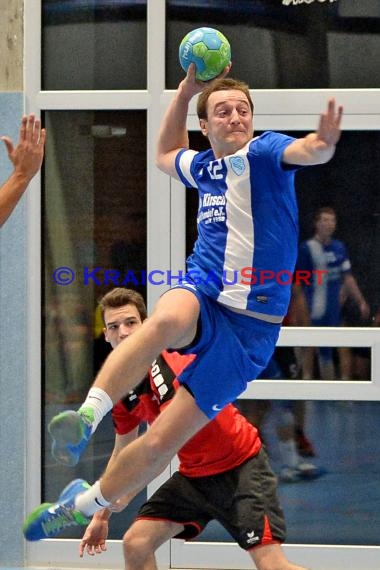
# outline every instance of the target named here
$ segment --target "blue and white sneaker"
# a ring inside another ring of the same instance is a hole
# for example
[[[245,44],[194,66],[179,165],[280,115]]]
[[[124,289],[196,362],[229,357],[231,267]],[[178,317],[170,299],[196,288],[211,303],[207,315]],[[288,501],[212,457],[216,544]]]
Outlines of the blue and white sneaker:
[[[303,481],[309,481],[317,479],[322,476],[326,474],[327,470],[322,467],[316,466],[311,463],[301,462],[295,467],[283,466],[279,474],[279,480],[284,483],[295,483]]]
[[[92,425],[94,421],[94,414],[92,408],[81,408],[77,411],[68,410],[60,413],[51,420],[48,426],[48,430],[53,440],[51,450],[53,457],[60,463],[69,466],[75,466],[78,462],[81,455],[87,446],[92,433]]]
[[[87,526],[90,520],[79,511],[74,510],[75,497],[91,487],[84,479],[76,479],[67,485],[61,493],[57,503],[44,503],[35,508],[26,519],[23,525],[23,532],[27,541],[36,541],[48,538],[52,538],[71,526]]]

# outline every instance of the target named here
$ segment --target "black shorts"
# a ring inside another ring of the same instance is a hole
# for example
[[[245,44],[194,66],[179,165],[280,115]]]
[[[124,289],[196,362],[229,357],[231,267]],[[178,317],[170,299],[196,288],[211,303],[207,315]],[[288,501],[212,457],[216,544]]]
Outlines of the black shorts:
[[[189,540],[197,536],[211,520],[217,520],[231,535],[241,548],[248,550],[259,545],[284,542],[286,532],[284,516],[277,497],[277,479],[270,467],[266,453],[263,448],[259,453],[236,468],[217,475],[197,478],[186,477],[177,472],[156,491],[152,496],[140,509],[136,519],[150,519],[164,520],[184,524],[185,530],[174,537]]]

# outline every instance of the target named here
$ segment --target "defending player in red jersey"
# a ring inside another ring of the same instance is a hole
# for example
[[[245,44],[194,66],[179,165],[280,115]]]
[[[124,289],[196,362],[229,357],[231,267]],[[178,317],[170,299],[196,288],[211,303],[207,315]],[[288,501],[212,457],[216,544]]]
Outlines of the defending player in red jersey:
[[[218,415],[183,446],[179,452],[179,470],[159,488],[141,508],[135,521],[126,533],[123,542],[127,570],[156,570],[154,552],[162,544],[172,537],[189,540],[197,536],[211,520],[218,520],[242,548],[247,551],[259,570],[303,570],[286,560],[281,545],[285,538],[285,526],[283,514],[276,495],[277,480],[270,467],[256,428],[230,403]],[[152,422],[170,403],[179,385],[177,377],[194,358],[190,355],[181,355],[175,352],[163,352],[152,364],[149,375],[131,392],[114,406],[112,413],[116,432],[114,449],[110,460],[111,464],[122,449],[136,438],[139,424],[143,421]],[[134,291],[117,287],[100,300],[105,327],[105,338],[114,348],[134,332],[146,317],[146,310],[141,296]],[[108,521],[112,511],[124,508],[135,495],[129,495],[119,500],[113,509],[106,508],[95,513],[85,533],[80,546],[80,555],[100,553],[106,549],[105,543],[108,533]],[[76,480],[68,486],[62,495],[70,494],[70,486],[86,485],[84,481]],[[60,526],[55,515],[52,533],[45,536],[54,536]],[[60,507],[53,504],[51,511],[58,511]]]

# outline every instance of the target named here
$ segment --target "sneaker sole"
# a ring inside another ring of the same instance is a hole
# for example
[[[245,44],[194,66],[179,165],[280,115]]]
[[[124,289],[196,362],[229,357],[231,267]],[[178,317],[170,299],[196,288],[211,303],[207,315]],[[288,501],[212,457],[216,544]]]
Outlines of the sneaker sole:
[[[54,440],[51,450],[52,455],[55,460],[59,463],[65,466],[72,467],[78,464],[80,455],[80,453],[76,453],[66,445],[58,446]]]
[[[61,447],[70,444],[75,446],[81,442],[84,436],[83,421],[79,414],[74,411],[67,411],[58,415],[52,419],[48,427],[48,431],[51,436],[56,442],[59,447]]]

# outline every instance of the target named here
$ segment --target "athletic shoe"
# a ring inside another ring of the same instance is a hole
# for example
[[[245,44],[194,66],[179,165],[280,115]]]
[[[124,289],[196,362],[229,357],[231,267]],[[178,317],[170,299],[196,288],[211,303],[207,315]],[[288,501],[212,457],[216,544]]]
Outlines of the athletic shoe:
[[[93,409],[89,408],[81,408],[77,411],[70,410],[62,412],[53,418],[48,425],[48,430],[53,440],[51,451],[54,458],[58,462],[68,466],[75,466],[78,462],[81,455],[87,446],[92,433],[92,426],[94,419]]]
[[[36,541],[48,538],[52,538],[71,526],[85,526],[89,524],[90,520],[79,511],[74,510],[74,502],[76,496],[90,488],[90,485],[82,479],[77,479],[69,483],[62,492],[57,503],[43,503],[32,511],[26,519],[23,525],[23,532],[27,541]]]
[[[78,479],[73,480],[69,483],[66,486],[61,492],[58,498],[57,503],[61,505],[67,501],[71,502],[74,507],[74,501],[76,496],[81,493],[85,491],[91,487],[89,483],[83,479],[78,478]]]
[[[301,429],[297,429],[295,435],[295,439],[297,447],[298,452],[301,456],[306,457],[314,457],[316,454],[312,444],[308,438],[305,435]]]
[[[296,483],[302,481],[314,480],[320,477],[326,473],[325,469],[321,467],[318,467],[310,463],[299,463],[297,467],[293,467],[285,466],[280,470],[279,476],[279,480],[284,483]]]

